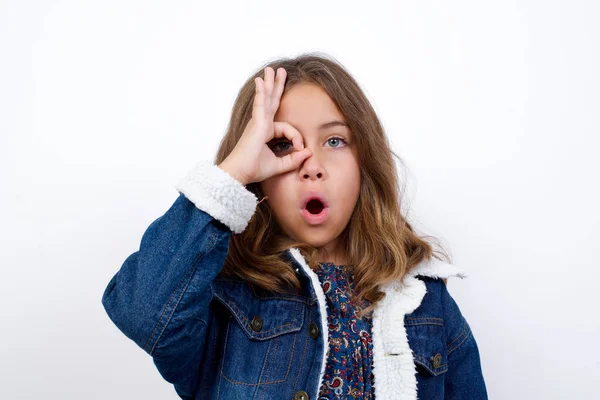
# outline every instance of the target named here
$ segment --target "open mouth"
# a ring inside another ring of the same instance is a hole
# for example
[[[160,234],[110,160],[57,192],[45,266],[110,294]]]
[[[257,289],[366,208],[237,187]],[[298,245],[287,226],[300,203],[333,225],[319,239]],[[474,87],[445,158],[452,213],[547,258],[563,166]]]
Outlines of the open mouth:
[[[320,200],[316,199],[312,199],[307,203],[306,208],[309,213],[314,215],[319,214],[323,211],[324,207],[323,203]]]
[[[330,209],[330,206],[323,193],[314,191],[304,193],[302,200],[304,205],[301,209],[301,214],[306,222],[311,225],[318,225],[322,224],[327,220]]]

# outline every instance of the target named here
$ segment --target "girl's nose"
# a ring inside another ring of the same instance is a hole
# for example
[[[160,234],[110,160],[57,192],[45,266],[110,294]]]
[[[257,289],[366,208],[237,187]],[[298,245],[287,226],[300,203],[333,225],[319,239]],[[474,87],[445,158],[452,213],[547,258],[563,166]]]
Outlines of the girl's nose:
[[[313,154],[305,160],[301,166],[299,173],[302,179],[309,180],[322,179],[325,175],[324,167],[323,166],[315,152],[313,150]]]

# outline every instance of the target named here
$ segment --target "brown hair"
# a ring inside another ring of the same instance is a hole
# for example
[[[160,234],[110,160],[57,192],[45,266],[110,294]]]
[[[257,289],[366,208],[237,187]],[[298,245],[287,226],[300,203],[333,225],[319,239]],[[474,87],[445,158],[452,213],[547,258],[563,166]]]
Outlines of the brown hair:
[[[348,261],[345,266],[354,276],[355,294],[360,305],[365,299],[373,304],[360,312],[364,315],[372,310],[376,302],[382,299],[385,294],[379,290],[378,285],[402,278],[413,267],[424,260],[428,260],[433,256],[451,262],[445,251],[437,252],[424,238],[418,236],[401,212],[401,196],[394,156],[403,164],[401,159],[391,149],[383,128],[373,108],[356,81],[336,59],[321,53],[305,53],[293,58],[283,58],[269,62],[256,71],[243,85],[234,103],[227,131],[220,144],[215,161],[219,165],[234,148],[251,117],[255,91],[254,78],[263,76],[264,68],[270,65],[275,71],[280,67],[286,68],[287,76],[283,95],[298,83],[310,83],[320,85],[341,111],[353,134],[358,154],[358,161],[361,171],[361,186],[358,199],[349,222],[342,234],[344,250]],[[281,257],[282,252],[292,247],[298,248],[312,270],[319,268],[317,257],[318,248],[293,240],[283,233],[266,202],[259,202],[255,213],[243,233],[231,236],[228,254],[221,274],[236,276],[248,282],[251,286],[274,292],[284,292],[290,289],[300,290],[300,283],[290,264]],[[264,197],[259,184],[255,182],[245,186],[260,199]]]

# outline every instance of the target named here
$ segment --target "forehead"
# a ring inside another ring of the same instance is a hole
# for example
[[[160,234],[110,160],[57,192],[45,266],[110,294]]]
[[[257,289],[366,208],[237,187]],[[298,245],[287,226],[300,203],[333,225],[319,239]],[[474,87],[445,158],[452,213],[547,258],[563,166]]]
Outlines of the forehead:
[[[346,122],[341,111],[321,86],[309,83],[302,83],[296,85],[286,92],[281,99],[279,107],[274,118],[277,121],[284,121],[290,123],[302,132],[302,129],[307,130],[315,129],[325,123],[336,120]]]

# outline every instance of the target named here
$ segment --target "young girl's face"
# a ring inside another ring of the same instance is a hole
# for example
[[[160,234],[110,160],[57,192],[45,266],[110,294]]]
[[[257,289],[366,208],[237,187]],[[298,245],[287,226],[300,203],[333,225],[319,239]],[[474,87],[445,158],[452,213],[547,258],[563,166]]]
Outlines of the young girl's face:
[[[319,262],[330,261],[340,264],[345,262],[338,238],[348,223],[358,198],[360,187],[360,171],[351,131],[345,124],[343,114],[323,89],[315,84],[302,83],[295,86],[283,96],[274,120],[286,122],[294,126],[302,135],[304,146],[311,149],[312,153],[297,169],[267,179],[260,183],[263,193],[268,197],[267,201],[283,231],[292,238],[300,240],[322,249]],[[286,138],[274,140],[268,144],[276,155],[283,156],[295,150]],[[322,211],[318,203],[313,201],[306,204],[309,198],[319,195],[327,205]]]

